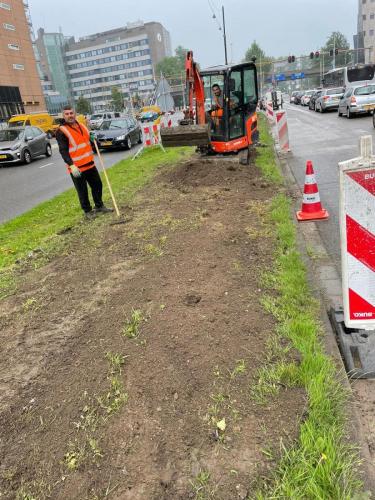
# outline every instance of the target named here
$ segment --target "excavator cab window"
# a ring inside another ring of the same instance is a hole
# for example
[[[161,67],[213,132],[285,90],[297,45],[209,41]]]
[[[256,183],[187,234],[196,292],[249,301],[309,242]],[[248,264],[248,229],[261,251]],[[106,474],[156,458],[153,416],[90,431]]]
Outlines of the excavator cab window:
[[[232,140],[244,136],[245,134],[246,118],[255,111],[257,103],[257,96],[255,71],[253,67],[242,66],[242,67],[233,69],[230,73],[228,78],[229,100],[229,107],[228,111],[229,121],[229,139]]]
[[[203,80],[205,96],[205,105],[206,119],[210,126],[212,140],[221,141],[225,140],[225,133],[224,110],[225,106],[224,101],[224,91],[225,87],[224,82],[224,76],[221,74],[212,74],[203,76]],[[215,93],[215,87],[218,87],[220,91]]]

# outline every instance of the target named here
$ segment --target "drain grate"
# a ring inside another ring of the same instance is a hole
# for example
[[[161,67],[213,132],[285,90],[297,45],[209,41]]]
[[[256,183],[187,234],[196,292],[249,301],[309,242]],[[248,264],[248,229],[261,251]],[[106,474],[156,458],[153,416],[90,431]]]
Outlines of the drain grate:
[[[375,330],[370,331],[364,330],[350,329],[346,328],[344,321],[344,313],[342,308],[335,309],[333,307],[330,311],[330,319],[337,335],[338,343],[348,374],[353,378],[375,378]]]

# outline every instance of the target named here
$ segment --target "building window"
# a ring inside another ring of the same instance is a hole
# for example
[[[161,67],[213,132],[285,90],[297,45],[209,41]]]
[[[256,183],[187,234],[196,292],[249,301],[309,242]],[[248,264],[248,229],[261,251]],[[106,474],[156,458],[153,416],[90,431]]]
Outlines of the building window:
[[[362,14],[362,18],[365,22],[366,18],[366,14],[364,14],[363,16]]]
[[[20,64],[13,64],[13,69],[20,70],[24,70],[24,65]]]
[[[8,44],[8,48],[12,50],[16,50],[18,51],[20,50],[20,46],[15,44]]]
[[[3,27],[8,30],[15,31],[15,26],[11,24],[5,23],[3,23]]]
[[[11,8],[10,5],[6,3],[2,2],[0,2],[0,8],[4,9],[5,10],[9,10],[10,12]]]
[[[374,36],[374,29],[370,29],[369,34],[369,36]]]
[[[375,14],[373,13],[370,14],[370,19],[374,19],[375,18]]]

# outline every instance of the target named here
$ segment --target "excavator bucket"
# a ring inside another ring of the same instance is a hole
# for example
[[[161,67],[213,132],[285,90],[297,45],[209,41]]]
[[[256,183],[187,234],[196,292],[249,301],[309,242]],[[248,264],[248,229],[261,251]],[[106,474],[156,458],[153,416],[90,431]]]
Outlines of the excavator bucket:
[[[208,146],[210,143],[210,132],[209,125],[194,125],[179,125],[175,127],[161,129],[161,133],[162,143],[164,147],[194,146]]]

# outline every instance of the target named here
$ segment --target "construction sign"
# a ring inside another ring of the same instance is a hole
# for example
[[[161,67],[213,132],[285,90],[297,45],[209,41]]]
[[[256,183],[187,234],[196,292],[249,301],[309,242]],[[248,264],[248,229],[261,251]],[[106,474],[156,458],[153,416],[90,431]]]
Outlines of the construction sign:
[[[344,316],[344,320],[346,328],[354,328],[370,330],[375,329],[375,158],[372,154],[372,141],[371,136],[361,137],[361,157],[340,163],[340,222]]]

